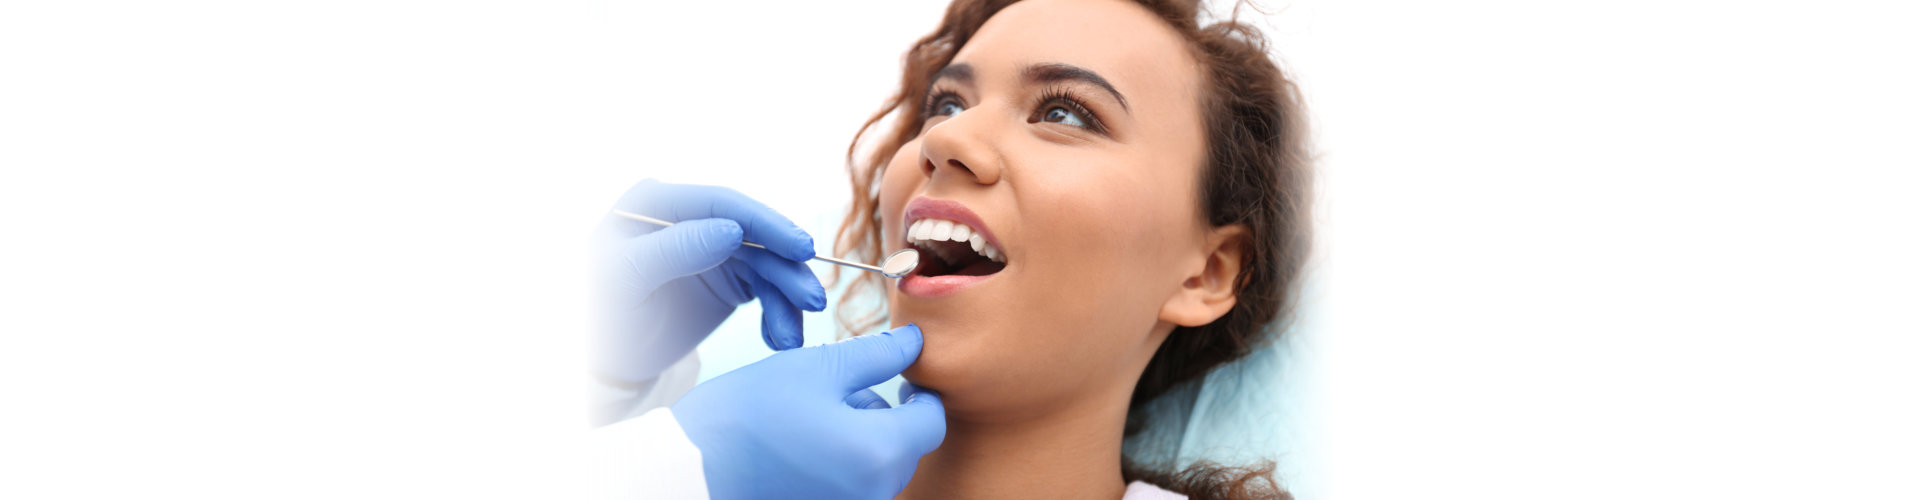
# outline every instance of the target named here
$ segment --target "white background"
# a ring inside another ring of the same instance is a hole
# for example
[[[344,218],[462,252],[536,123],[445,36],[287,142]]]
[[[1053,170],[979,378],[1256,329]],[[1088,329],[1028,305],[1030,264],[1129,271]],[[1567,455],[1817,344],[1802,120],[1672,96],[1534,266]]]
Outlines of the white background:
[[[598,215],[627,186],[643,177],[734,185],[825,235],[848,193],[841,168],[847,138],[896,81],[899,53],[938,21],[939,2],[748,3],[448,2],[9,2],[0,6],[0,392],[0,496],[33,498],[171,494],[204,497],[557,497],[577,489],[584,317],[582,246]],[[1339,2],[1271,2],[1270,33],[1308,94],[1322,160],[1322,236],[1330,298],[1322,358],[1328,456],[1312,492],[1335,498],[1405,498],[1430,494],[1485,498],[1915,498],[1920,430],[1915,223],[1920,103],[1912,15],[1889,2]]]

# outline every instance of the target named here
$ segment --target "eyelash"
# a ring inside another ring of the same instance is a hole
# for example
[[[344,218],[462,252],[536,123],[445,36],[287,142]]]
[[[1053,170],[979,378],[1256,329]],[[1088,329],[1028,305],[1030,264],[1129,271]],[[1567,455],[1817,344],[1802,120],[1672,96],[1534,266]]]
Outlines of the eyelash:
[[[957,104],[961,104],[964,110],[964,100],[959,97],[958,93],[949,88],[943,87],[935,87],[929,92],[928,97],[923,105],[922,114],[923,120],[933,117],[938,108],[949,99]]]
[[[1101,135],[1107,135],[1107,131],[1103,123],[1097,115],[1084,105],[1083,101],[1067,88],[1062,87],[1048,86],[1036,100],[1034,105],[1035,114],[1029,117],[1030,122],[1038,122],[1046,110],[1050,109],[1050,105],[1056,104],[1061,105],[1069,111],[1077,114],[1085,119],[1087,129]]]
[[[1045,111],[1053,105],[1057,104],[1085,119],[1087,129],[1101,135],[1107,135],[1107,130],[1098,115],[1085,105],[1081,99],[1068,89],[1063,87],[1049,86],[1034,100],[1034,114],[1028,117],[1030,123],[1038,122]],[[932,118],[940,107],[950,101],[965,108],[964,101],[957,92],[945,87],[934,87],[930,92],[922,108],[922,120]]]

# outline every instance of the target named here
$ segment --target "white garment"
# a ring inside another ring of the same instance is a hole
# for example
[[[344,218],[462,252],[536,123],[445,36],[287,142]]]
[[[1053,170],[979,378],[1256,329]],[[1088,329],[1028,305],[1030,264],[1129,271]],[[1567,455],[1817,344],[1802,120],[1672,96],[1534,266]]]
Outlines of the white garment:
[[[699,365],[697,353],[690,353],[653,380],[624,387],[597,380],[592,383],[594,414],[600,423],[613,422],[593,430],[591,448],[594,454],[594,495],[602,499],[623,499],[704,500],[708,498],[700,452],[686,436],[668,407],[697,383]],[[1184,500],[1188,497],[1135,480],[1128,485],[1121,500]]]
[[[590,447],[594,457],[593,491],[596,498],[619,499],[706,500],[708,496],[700,452],[686,436],[668,407],[697,383],[699,364],[697,353],[690,353],[651,381],[625,386],[614,385],[598,379],[591,382],[593,414],[597,424],[607,424],[592,431]]]
[[[1187,496],[1160,488],[1154,485],[1140,481],[1129,482],[1121,500],[1187,500]]]

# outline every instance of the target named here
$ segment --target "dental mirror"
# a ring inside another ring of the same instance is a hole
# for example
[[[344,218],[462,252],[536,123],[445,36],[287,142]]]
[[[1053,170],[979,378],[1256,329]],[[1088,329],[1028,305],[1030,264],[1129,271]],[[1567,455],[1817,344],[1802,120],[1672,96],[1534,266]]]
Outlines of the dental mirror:
[[[919,252],[912,248],[905,248],[889,255],[884,261],[879,272],[889,278],[900,278],[914,271],[920,262]]]
[[[916,269],[920,260],[918,250],[907,248],[891,253],[882,262],[882,266],[877,266],[849,261],[817,254],[813,259],[869,271],[877,272],[889,278],[901,278]],[[675,225],[673,222],[615,209],[611,212],[622,217],[665,227]],[[766,249],[763,245],[749,241],[742,241],[744,246]]]

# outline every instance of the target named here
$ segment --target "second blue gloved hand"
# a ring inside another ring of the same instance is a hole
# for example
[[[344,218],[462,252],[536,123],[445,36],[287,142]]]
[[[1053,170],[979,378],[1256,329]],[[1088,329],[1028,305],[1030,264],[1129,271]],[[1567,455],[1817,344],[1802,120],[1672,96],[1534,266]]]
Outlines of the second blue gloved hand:
[[[641,382],[651,379],[675,361],[687,355],[733,312],[736,306],[757,298],[763,310],[762,335],[768,346],[776,350],[796,348],[803,342],[800,311],[822,311],[826,304],[824,288],[805,262],[814,256],[814,241],[804,230],[761,203],[724,187],[670,184],[647,180],[632,187],[615,205],[620,209],[679,223],[666,228],[609,215],[603,221],[596,236],[595,252],[599,325],[592,369],[601,376],[617,382]],[[767,250],[741,246],[743,240],[764,244]]]
[[[700,449],[711,498],[886,499],[898,494],[911,478],[920,458],[940,445],[946,431],[944,408],[937,394],[903,385],[903,404],[893,409],[869,388],[903,371],[916,360],[924,341],[917,326],[907,325],[880,334],[855,337],[842,342],[782,352],[698,385],[673,405],[671,411],[689,439]]]

